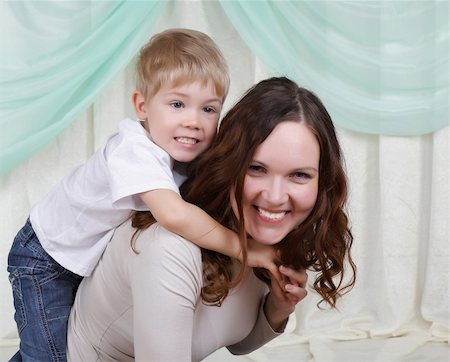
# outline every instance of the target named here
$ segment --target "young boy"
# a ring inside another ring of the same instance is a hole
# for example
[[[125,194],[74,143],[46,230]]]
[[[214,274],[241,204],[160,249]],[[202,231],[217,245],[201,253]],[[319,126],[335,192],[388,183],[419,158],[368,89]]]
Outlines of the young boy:
[[[142,48],[137,65],[137,90],[131,95],[138,121],[126,119],[119,124],[119,132],[111,136],[104,145],[84,164],[75,168],[40,201],[31,210],[30,217],[15,238],[8,259],[8,269],[13,290],[16,321],[21,341],[20,350],[12,359],[21,357],[42,361],[56,361],[65,360],[67,321],[77,288],[82,276],[88,276],[96,265],[115,228],[129,217],[131,210],[150,210],[157,221],[165,227],[204,248],[211,249],[242,260],[240,244],[238,236],[215,221],[199,208],[182,200],[178,188],[183,181],[183,168],[208,147],[215,135],[222,106],[228,91],[229,81],[227,65],[215,43],[206,35],[197,31],[182,29],[171,29],[156,35]],[[250,255],[249,265],[274,268],[272,250],[268,248]]]

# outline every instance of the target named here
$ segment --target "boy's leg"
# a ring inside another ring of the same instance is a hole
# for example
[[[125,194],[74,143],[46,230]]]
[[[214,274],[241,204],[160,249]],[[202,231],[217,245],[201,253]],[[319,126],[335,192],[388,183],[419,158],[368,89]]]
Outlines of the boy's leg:
[[[15,352],[17,353],[7,362],[22,362],[22,358],[20,354],[20,351]]]
[[[23,361],[66,361],[67,325],[70,309],[73,304],[76,291],[82,278],[62,267],[45,252],[35,234],[28,219],[24,227],[18,233],[11,248],[8,259],[8,266],[9,276],[13,291],[15,313],[14,317],[18,328],[20,339],[20,354]]]

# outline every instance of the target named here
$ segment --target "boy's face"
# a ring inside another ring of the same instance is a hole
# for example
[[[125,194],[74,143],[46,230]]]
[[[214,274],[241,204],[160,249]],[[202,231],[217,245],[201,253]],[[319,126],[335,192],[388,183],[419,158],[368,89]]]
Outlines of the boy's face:
[[[145,128],[151,134],[152,140],[175,160],[181,162],[190,162],[209,146],[216,132],[219,118],[222,107],[222,99],[216,94],[214,85],[210,82],[205,86],[198,82],[177,86],[164,86],[154,96],[147,100],[137,91],[133,96],[133,101],[137,115],[143,122]]]

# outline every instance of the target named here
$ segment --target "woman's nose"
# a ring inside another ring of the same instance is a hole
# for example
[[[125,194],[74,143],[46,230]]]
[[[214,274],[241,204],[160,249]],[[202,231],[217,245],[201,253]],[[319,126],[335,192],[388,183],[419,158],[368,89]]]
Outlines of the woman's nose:
[[[287,189],[285,185],[282,177],[273,177],[266,181],[268,182],[264,186],[264,188],[262,192],[262,196],[269,202],[275,206],[282,204],[288,201],[289,197]]]

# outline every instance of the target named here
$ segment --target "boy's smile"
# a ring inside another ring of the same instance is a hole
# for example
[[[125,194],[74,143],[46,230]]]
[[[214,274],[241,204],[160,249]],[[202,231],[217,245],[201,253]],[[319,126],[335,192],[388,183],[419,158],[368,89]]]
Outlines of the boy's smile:
[[[135,93],[133,99],[138,117],[144,121],[143,125],[150,134],[154,143],[163,149],[175,160],[181,162],[189,162],[193,160],[208,147],[216,133],[217,127],[222,106],[222,99],[216,95],[215,88],[212,82],[204,84],[199,81],[187,84],[175,86],[164,86],[152,97],[145,101],[141,93]]]

